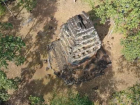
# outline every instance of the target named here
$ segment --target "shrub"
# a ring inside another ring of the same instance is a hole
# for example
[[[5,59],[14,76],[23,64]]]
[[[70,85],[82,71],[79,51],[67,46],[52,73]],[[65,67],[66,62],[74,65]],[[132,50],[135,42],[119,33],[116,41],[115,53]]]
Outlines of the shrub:
[[[92,101],[91,102],[87,96],[81,96],[78,94],[70,94],[67,96],[63,96],[55,95],[55,97],[51,100],[51,104],[49,105],[94,105]]]
[[[30,95],[29,100],[29,104],[32,105],[47,105],[45,104],[44,103],[45,99],[44,101],[43,97],[39,97]]]
[[[127,60],[130,61],[131,61],[137,58],[140,58],[140,32],[137,33],[133,35],[134,34],[132,34],[127,37],[126,38],[121,40],[121,44],[122,44],[124,48],[123,48],[122,52]]]
[[[125,90],[118,92],[114,93],[110,102],[111,105],[139,105],[140,103],[140,85],[138,84],[134,85],[134,86],[129,88],[126,90]]]
[[[0,16],[4,15],[6,10],[6,8],[0,4]]]

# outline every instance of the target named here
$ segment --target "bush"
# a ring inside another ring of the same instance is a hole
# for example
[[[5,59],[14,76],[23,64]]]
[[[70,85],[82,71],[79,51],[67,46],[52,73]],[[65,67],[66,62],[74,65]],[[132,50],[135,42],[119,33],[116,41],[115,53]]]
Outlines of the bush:
[[[140,103],[140,84],[138,84],[134,85],[134,86],[129,88],[126,90],[114,93],[112,98],[110,102],[111,105],[139,105]]]
[[[63,96],[55,95],[55,97],[51,100],[51,104],[49,105],[94,105],[92,101],[91,102],[87,96],[81,96],[78,94],[70,94],[67,96]]]
[[[121,44],[122,44],[124,48],[123,48],[122,52],[127,60],[130,61],[131,61],[137,58],[140,58],[140,32],[137,33],[133,35],[134,34],[132,34],[127,37],[126,38],[121,40]]]
[[[37,4],[37,0],[20,0],[19,4],[24,6],[27,10],[28,11],[34,10],[33,9],[33,7],[34,9]]]
[[[44,101],[43,97],[38,97],[30,95],[29,100],[29,104],[32,105],[47,105],[45,104],[44,103],[45,99]]]
[[[0,16],[4,15],[6,10],[6,8],[0,4]]]
[[[0,70],[0,105],[1,105],[1,102],[6,101],[8,100],[10,96],[7,91],[9,90],[7,89],[17,89],[18,85],[16,81],[13,80],[15,79],[8,79],[5,73],[6,72],[4,72]]]

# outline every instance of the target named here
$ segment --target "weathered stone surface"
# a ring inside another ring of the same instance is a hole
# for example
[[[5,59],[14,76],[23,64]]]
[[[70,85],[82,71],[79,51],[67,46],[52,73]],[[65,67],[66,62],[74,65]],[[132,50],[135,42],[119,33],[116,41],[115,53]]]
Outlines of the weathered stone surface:
[[[91,21],[87,15],[85,14],[87,13],[82,12],[82,14],[74,16],[67,21],[67,23],[63,24],[61,28],[60,34],[60,38],[57,40],[51,43],[48,48],[49,51],[52,52],[58,65],[59,69],[58,71],[54,71],[54,74],[64,80],[65,83],[70,85],[75,84],[81,83],[82,82],[87,81],[96,77],[97,76],[101,75],[104,73],[103,70],[108,67],[106,66],[111,63],[108,55],[106,55],[106,53],[101,47],[101,42],[97,33]],[[51,58],[54,58],[50,56],[48,61],[52,62]]]
[[[82,12],[82,14],[74,16],[75,17],[70,18],[67,22],[68,23],[63,24],[61,28],[60,35],[60,39],[54,42],[53,41],[54,48],[56,52],[54,53],[58,56],[63,55],[62,58],[60,57],[59,59],[64,59],[65,57],[65,60],[61,60],[67,63],[74,64],[72,65],[77,65],[83,60],[87,58],[89,58],[94,55],[95,55],[98,50],[99,50],[101,46],[101,42],[95,29],[91,21],[88,16],[87,16],[85,12]],[[57,54],[58,52],[59,54],[59,55]]]

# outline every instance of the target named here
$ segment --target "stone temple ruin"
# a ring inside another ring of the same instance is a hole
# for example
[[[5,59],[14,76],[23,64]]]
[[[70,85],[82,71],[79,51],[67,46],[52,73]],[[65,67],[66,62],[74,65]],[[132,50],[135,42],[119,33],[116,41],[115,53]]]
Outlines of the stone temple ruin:
[[[88,15],[84,12],[81,13],[83,14],[77,15],[69,19],[66,23],[62,25],[59,37],[61,37],[59,39],[51,43],[48,47],[49,52],[49,56],[48,63],[49,61],[49,66],[50,68],[54,67],[52,65],[54,61],[57,62],[58,70],[54,70],[54,74],[61,78],[68,84],[72,84],[77,83],[88,80],[87,77],[88,75],[88,79],[90,76],[90,79],[95,77],[95,74],[100,74],[102,70],[100,69],[105,69],[110,62],[109,56],[107,56],[105,50],[104,51],[101,47],[101,42],[99,37],[95,29],[91,20],[90,20]],[[102,68],[101,65],[105,67]],[[80,77],[78,76],[81,75]]]

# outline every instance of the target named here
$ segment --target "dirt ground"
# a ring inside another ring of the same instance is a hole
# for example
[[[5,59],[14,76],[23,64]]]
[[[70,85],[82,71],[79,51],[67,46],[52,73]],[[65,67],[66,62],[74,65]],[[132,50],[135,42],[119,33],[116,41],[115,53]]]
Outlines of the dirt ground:
[[[97,77],[93,80],[83,83],[79,85],[70,86],[66,86],[62,81],[53,75],[53,70],[46,70],[47,64],[43,61],[47,59],[47,53],[46,48],[47,44],[54,40],[56,40],[59,36],[60,27],[64,23],[70,18],[75,15],[79,14],[83,11],[90,13],[91,9],[89,5],[83,1],[79,0],[75,3],[71,0],[38,0],[36,8],[30,13],[25,10],[26,9],[20,8],[21,9],[12,8],[14,15],[16,15],[16,18],[14,18],[9,14],[5,17],[0,20],[3,21],[8,21],[14,24],[14,30],[10,32],[17,36],[21,36],[24,40],[26,44],[26,48],[20,53],[26,58],[26,62],[21,66],[17,66],[12,63],[9,64],[9,70],[7,74],[9,78],[13,78],[17,76],[22,78],[22,81],[19,87],[19,89],[14,92],[11,99],[10,98],[11,105],[28,105],[28,100],[29,95],[39,95],[37,96],[43,95],[45,99],[46,103],[48,103],[54,91],[59,93],[59,92],[63,93],[65,90],[72,89],[82,94],[87,95],[97,104],[103,105],[107,105],[108,100],[113,92],[123,90],[130,86],[131,86],[139,81],[139,68],[133,64],[126,62],[121,54],[121,50],[122,48],[120,44],[120,39],[123,38],[123,35],[113,32],[110,36],[110,32],[113,27],[113,22],[108,22],[104,25],[101,25],[94,20],[96,30],[100,37],[101,38],[103,47],[106,49],[112,61],[112,66],[106,70],[105,75]],[[95,87],[98,87],[98,89],[94,90]]]

